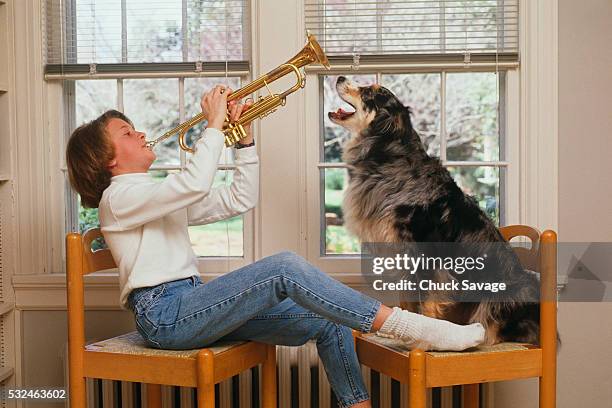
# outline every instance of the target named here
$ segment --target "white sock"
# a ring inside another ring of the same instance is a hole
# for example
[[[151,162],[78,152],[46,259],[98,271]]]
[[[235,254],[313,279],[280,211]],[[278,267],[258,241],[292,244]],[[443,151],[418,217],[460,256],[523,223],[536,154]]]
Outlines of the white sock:
[[[445,350],[458,351],[479,345],[484,341],[485,330],[480,323],[476,323],[464,326],[455,324],[448,321],[435,319],[405,310],[394,306],[392,313],[385,321],[377,334],[386,337],[399,338],[413,348],[421,348],[425,350]]]

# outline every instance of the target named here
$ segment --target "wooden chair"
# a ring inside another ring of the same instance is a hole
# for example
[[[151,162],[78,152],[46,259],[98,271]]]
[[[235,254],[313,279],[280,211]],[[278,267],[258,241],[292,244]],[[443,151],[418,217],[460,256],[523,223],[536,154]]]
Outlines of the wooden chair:
[[[229,378],[258,364],[262,364],[262,391],[263,407],[276,408],[276,346],[249,341],[218,342],[206,348],[190,350],[167,350],[148,348],[140,334],[136,331],[106,340],[86,345],[84,333],[84,302],[83,275],[93,272],[116,267],[109,250],[104,248],[92,252],[91,245],[92,241],[102,236],[98,228],[87,231],[83,236],[77,233],[70,233],[66,236],[68,332],[69,354],[69,405],[74,408],[86,408],[85,377],[147,383],[148,408],[161,407],[161,384],[188,387],[197,387],[197,403],[199,408],[215,408],[215,384]]]
[[[525,235],[531,240],[531,248],[518,247],[514,248],[524,268],[540,273],[542,300],[540,304],[540,346],[515,343],[504,343],[493,346],[480,346],[473,351],[455,352],[426,352],[417,349],[410,351],[401,346],[398,341],[377,336],[372,333],[365,334],[354,331],[356,350],[361,363],[402,383],[409,384],[409,408],[426,408],[426,388],[463,385],[462,399],[464,408],[479,408],[479,384],[489,382],[535,377],[539,377],[539,408],[554,408],[556,404],[557,307],[556,302],[557,269],[556,264],[556,233],[548,229],[541,234],[532,227],[521,225],[501,227],[500,231],[506,240]]]

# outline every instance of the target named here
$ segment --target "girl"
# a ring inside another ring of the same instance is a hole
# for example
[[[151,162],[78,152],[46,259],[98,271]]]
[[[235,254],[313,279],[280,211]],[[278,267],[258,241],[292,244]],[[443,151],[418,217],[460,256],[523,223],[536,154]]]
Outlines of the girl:
[[[244,213],[256,205],[258,194],[258,159],[249,125],[247,138],[235,146],[235,168],[232,185],[211,188],[224,143],[222,129],[228,108],[231,120],[237,120],[250,105],[232,101],[228,106],[227,97],[232,91],[220,85],[202,96],[201,107],[208,119],[208,127],[195,145],[196,150],[182,172],[168,175],[161,183],[155,182],[147,171],[155,159],[154,151],[146,147],[144,134],[135,130],[131,121],[120,112],[108,111],[95,120],[76,129],[71,136],[67,148],[67,162],[70,181],[86,207],[98,207],[101,230],[119,269],[121,307],[133,311],[138,330],[150,347],[170,349],[200,348],[219,340],[253,340],[272,344],[300,345],[314,338],[330,383],[341,407],[370,407],[369,396],[364,385],[350,328],[397,338],[414,346],[434,350],[461,350],[481,344],[485,329],[479,324],[462,326],[412,313],[397,307],[391,308],[333,279],[294,253],[284,252],[270,256],[205,283],[199,277],[196,258],[189,240],[187,225],[206,224]]]

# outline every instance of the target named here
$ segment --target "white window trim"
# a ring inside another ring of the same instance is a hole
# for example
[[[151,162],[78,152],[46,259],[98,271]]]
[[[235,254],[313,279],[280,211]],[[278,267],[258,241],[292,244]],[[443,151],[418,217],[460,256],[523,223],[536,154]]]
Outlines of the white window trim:
[[[520,52],[522,63],[520,86],[521,103],[520,108],[520,167],[521,187],[520,223],[536,227],[541,230],[552,229],[558,232],[558,0],[520,1]]]

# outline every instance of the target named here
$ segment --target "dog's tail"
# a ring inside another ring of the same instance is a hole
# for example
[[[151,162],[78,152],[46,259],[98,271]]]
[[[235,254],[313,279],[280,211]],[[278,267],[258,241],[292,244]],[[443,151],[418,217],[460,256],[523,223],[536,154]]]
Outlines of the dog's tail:
[[[519,342],[539,345],[540,315],[539,304],[532,302],[527,303],[520,303],[507,305],[502,305],[499,311],[499,319],[500,321],[499,334],[502,341]]]

